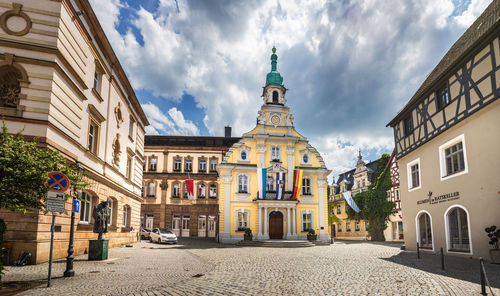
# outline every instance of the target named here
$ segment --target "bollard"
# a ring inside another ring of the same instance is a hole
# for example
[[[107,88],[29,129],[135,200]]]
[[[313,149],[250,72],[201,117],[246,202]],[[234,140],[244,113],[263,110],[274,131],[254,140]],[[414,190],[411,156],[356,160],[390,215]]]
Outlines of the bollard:
[[[442,246],[440,250],[441,254],[441,269],[444,270],[445,270],[444,257],[443,249]]]
[[[417,241],[417,258],[420,259],[420,251],[419,244]]]
[[[481,295],[487,295],[486,290],[485,281],[485,277],[483,271],[483,259],[481,256],[479,260],[480,262],[480,275],[481,291]]]

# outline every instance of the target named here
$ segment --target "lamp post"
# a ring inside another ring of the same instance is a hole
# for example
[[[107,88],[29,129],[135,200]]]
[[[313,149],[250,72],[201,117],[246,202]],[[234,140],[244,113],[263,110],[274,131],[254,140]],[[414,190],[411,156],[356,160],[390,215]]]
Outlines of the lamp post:
[[[220,220],[219,222],[220,218],[220,212],[221,214],[220,210],[218,210],[217,223],[216,225],[217,229],[217,243],[220,243],[220,237],[219,228],[220,230],[219,226]]]
[[[74,237],[74,227],[75,213],[72,209],[71,216],[70,233],[68,249],[68,255],[66,258],[66,269],[64,272],[64,277],[73,277],[75,273],[73,269],[73,265],[74,257],[73,255],[74,251],[73,245]],[[76,161],[74,165],[75,167],[76,165],[77,174],[80,175],[80,174],[83,170],[78,161]],[[73,195],[72,206],[73,206],[75,199],[75,195],[77,194],[75,185],[73,185]]]

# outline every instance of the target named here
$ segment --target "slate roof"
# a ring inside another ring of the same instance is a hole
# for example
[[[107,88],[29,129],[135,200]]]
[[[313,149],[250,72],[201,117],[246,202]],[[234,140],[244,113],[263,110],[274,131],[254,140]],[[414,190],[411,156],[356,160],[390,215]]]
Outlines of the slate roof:
[[[340,174],[339,175],[337,179],[333,185],[337,184],[338,185],[344,180],[346,180],[347,181],[346,190],[351,190],[351,189],[354,184],[354,179],[353,174],[354,176],[355,168]],[[366,167],[370,170],[374,172],[376,172],[377,168],[377,161],[373,161],[371,162],[366,164]],[[369,179],[370,183],[373,183],[376,179],[377,178],[376,174],[371,174],[371,178]],[[338,194],[340,191],[340,186],[336,186],[335,185],[334,194]]]
[[[423,83],[403,109],[386,125],[389,126],[394,126],[418,101],[445,75],[454,68],[457,64],[462,63],[466,55],[477,45],[494,30],[500,26],[500,1],[494,0],[476,20],[452,46],[438,64],[427,77]]]
[[[199,136],[177,136],[155,135],[145,135],[145,146],[174,146],[197,147],[216,147],[227,148],[231,147],[234,143],[238,142],[242,138],[234,137],[221,137]]]

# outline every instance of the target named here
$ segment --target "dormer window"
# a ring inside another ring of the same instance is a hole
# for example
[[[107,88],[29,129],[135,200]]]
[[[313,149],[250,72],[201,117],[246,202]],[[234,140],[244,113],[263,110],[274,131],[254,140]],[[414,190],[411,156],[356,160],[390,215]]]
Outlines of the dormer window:
[[[247,145],[243,145],[239,147],[239,161],[248,162],[249,160],[249,155],[250,147],[246,146]]]

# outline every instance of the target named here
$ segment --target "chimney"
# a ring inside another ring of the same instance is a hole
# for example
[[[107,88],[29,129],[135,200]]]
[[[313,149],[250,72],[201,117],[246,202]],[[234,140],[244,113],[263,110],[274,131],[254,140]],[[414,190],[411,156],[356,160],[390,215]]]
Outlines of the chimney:
[[[225,136],[226,138],[230,138],[231,136],[231,126],[225,126]]]

